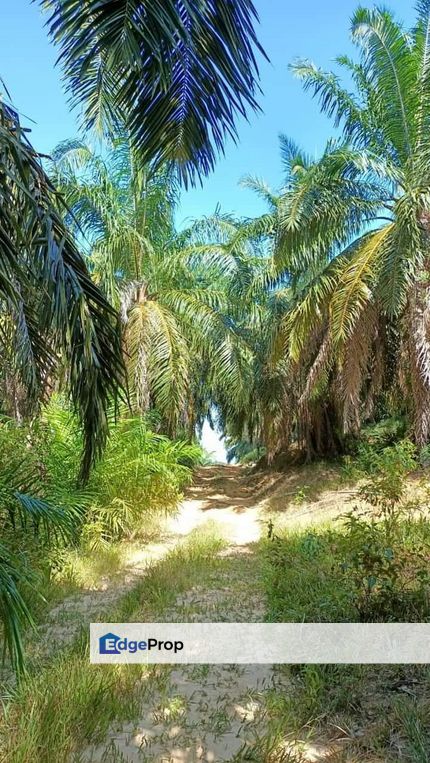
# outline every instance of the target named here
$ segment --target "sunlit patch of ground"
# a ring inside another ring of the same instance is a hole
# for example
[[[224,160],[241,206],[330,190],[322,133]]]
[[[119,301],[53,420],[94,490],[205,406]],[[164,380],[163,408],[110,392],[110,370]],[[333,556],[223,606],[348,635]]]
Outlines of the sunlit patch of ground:
[[[118,732],[113,731],[106,744],[86,751],[84,760],[100,763],[105,760],[148,761],[155,763],[172,763],[202,761],[209,763],[226,760],[251,748],[256,739],[267,731],[265,700],[266,692],[275,690],[283,679],[275,674],[269,665],[218,665],[214,666],[187,666],[168,671],[168,682],[162,695],[158,690],[145,698],[140,719]],[[163,620],[172,622],[263,621],[265,611],[260,578],[261,569],[253,547],[248,546],[238,550],[231,546],[222,552],[222,563],[209,572],[202,584],[195,585],[177,597],[174,605],[163,612]]]
[[[430,698],[424,696],[430,683],[411,668],[402,673],[395,669],[345,669],[338,677],[322,675],[310,665],[306,674],[286,667],[220,665],[171,668],[164,666],[149,672],[117,674],[123,685],[116,685],[108,717],[109,699],[105,694],[94,709],[94,730],[88,709],[81,717],[72,704],[79,691],[73,687],[64,707],[76,724],[75,738],[64,739],[62,749],[77,749],[76,753],[59,759],[51,742],[43,752],[48,763],[133,763],[223,763],[390,763],[429,763],[427,729],[430,716]],[[357,485],[345,483],[338,467],[321,464],[293,468],[286,474],[254,474],[240,467],[209,467],[201,469],[175,517],[165,519],[158,538],[144,544],[129,544],[109,568],[101,558],[95,566],[80,560],[73,574],[80,573],[81,589],[54,606],[40,632],[41,643],[55,643],[57,651],[72,641],[81,627],[120,608],[120,620],[188,622],[260,622],[267,617],[262,544],[257,541],[267,535],[272,524],[278,533],[285,527],[296,531],[332,521],[349,510],[357,498]],[[79,703],[100,673],[76,652],[73,657],[74,682],[82,693]],[[54,707],[61,703],[70,683],[68,674],[72,661],[57,671],[59,688],[49,686]],[[22,702],[21,733],[24,737],[33,718],[34,701],[31,693]],[[52,725],[44,709],[44,681],[54,680],[48,671],[38,689],[41,722]],[[24,743],[35,750],[30,731]],[[23,754],[20,763],[39,759]]]

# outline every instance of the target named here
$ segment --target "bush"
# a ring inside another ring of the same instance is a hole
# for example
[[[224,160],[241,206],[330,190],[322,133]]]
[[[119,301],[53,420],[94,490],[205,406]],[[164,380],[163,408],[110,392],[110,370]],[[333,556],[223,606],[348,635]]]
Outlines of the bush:
[[[415,469],[418,465],[415,457],[416,453],[415,446],[408,440],[401,440],[391,446],[384,445],[382,440],[374,444],[365,439],[357,444],[354,456],[344,456],[342,468],[343,477],[348,480],[366,478],[372,474],[376,474],[382,471],[386,472],[389,465],[387,459],[391,459],[392,463],[391,468],[391,473],[395,478],[397,474],[404,474]]]
[[[354,589],[353,601],[360,620],[370,621],[377,620],[401,620],[405,621],[425,619],[429,612],[429,557],[430,549],[428,523],[417,519],[418,503],[407,500],[405,479],[407,474],[417,467],[414,446],[406,441],[375,453],[367,471],[373,475],[358,491],[365,507],[357,506],[346,516],[346,532],[338,550],[344,557],[340,567]]]
[[[359,456],[361,452],[368,450],[373,452],[380,451],[395,444],[406,437],[407,433],[407,419],[403,417],[393,416],[382,418],[375,423],[363,425],[358,435],[350,435],[345,438],[345,448],[350,454],[355,457]]]
[[[202,451],[199,445],[178,441],[171,441],[167,437],[150,431],[144,419],[139,417],[121,418],[111,426],[111,433],[103,457],[96,465],[85,488],[79,488],[76,484],[81,447],[81,436],[73,418],[60,402],[53,400],[44,412],[41,426],[43,433],[43,458],[46,465],[46,480],[50,494],[61,500],[64,492],[68,494],[70,502],[84,508],[84,521],[82,527],[82,540],[92,549],[127,536],[135,535],[144,527],[145,519],[151,514],[172,511],[181,499],[181,490],[191,479],[193,467],[202,461]]]
[[[97,496],[96,502],[91,512],[86,532],[93,533],[93,543],[98,539],[112,540],[137,534],[144,527],[145,517],[154,513],[166,513],[175,509],[182,496],[181,490],[191,479],[193,466],[201,461],[201,449],[197,445],[171,441],[165,437],[148,430],[140,418],[118,421],[109,441],[104,458],[95,469],[90,482]]]
[[[360,504],[345,516],[343,525],[332,528],[323,528],[310,532],[291,532],[280,538],[270,529],[270,538],[266,545],[265,577],[269,603],[269,617],[276,621],[334,622],[351,621],[420,621],[430,618],[429,588],[430,584],[430,526],[426,517],[421,514],[418,496],[413,502],[408,499],[406,475],[417,466],[414,446],[406,440],[391,447],[366,453],[367,479],[359,489]],[[357,467],[361,475],[364,474],[362,461]]]
[[[103,457],[93,470],[87,485],[79,485],[77,481],[82,450],[82,437],[76,422],[69,409],[60,400],[53,398],[37,420],[22,426],[4,416],[0,421],[0,522],[2,533],[0,545],[0,617],[3,627],[3,635],[14,666],[23,669],[22,628],[33,622],[31,612],[47,578],[62,569],[67,556],[66,549],[79,542],[91,550],[136,533],[144,527],[146,517],[157,512],[166,512],[175,509],[181,497],[181,489],[191,479],[192,467],[201,460],[201,450],[198,445],[172,441],[150,431],[141,418],[121,419],[114,425]]]

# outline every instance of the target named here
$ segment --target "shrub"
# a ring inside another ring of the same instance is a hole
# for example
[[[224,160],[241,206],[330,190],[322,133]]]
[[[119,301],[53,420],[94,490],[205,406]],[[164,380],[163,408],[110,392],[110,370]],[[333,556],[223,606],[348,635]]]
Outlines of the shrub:
[[[367,479],[358,490],[361,500],[345,517],[343,525],[304,532],[297,531],[278,537],[269,525],[269,539],[266,544],[264,572],[269,604],[269,616],[276,621],[415,621],[426,620],[430,615],[429,595],[430,575],[430,526],[425,515],[420,513],[419,493],[413,502],[408,499],[406,476],[417,466],[414,446],[406,440],[391,447],[366,453]],[[362,476],[364,472],[363,462],[357,466]]]
[[[80,434],[75,421],[68,410],[58,401],[52,400],[43,415],[42,428],[44,438],[43,449],[43,458],[46,465],[46,480],[50,494],[61,500],[63,492],[68,493],[70,502],[83,507],[85,518],[82,527],[82,540],[92,548],[135,534],[144,526],[145,518],[154,513],[172,511],[177,505],[181,497],[181,489],[191,479],[193,466],[201,462],[203,450],[196,444],[171,440],[150,430],[145,420],[139,417],[121,418],[111,426],[111,433],[103,457],[96,465],[85,488],[76,485],[77,468],[81,449]]]
[[[181,498],[181,488],[191,479],[192,467],[201,459],[201,451],[198,445],[172,441],[150,431],[142,418],[122,419],[112,426],[112,432],[103,457],[93,471],[86,486],[77,483],[82,449],[82,437],[75,419],[59,399],[53,398],[38,419],[24,426],[4,417],[0,421],[0,523],[2,534],[0,545],[0,617],[3,627],[3,636],[14,666],[20,671],[23,667],[22,628],[33,622],[35,593],[43,589],[43,583],[52,573],[61,570],[67,557],[66,548],[79,541],[92,550],[139,531],[150,513],[172,511]]]
[[[359,491],[364,506],[357,506],[346,516],[345,533],[338,552],[342,557],[341,570],[353,587],[353,601],[360,620],[417,620],[427,617],[429,611],[428,588],[430,580],[429,571],[429,554],[430,550],[427,522],[415,518],[419,503],[407,501],[405,476],[417,466],[413,444],[406,441],[374,453],[372,461],[366,467],[372,478],[363,484]]]
[[[137,533],[144,526],[145,518],[152,513],[168,512],[174,510],[182,496],[181,490],[192,478],[192,467],[201,461],[201,451],[200,446],[179,441],[174,442],[163,436],[149,431],[140,418],[120,420],[113,430],[103,459],[96,467],[90,481],[97,497],[90,514],[86,532],[93,535],[93,543],[100,539],[111,540]]]

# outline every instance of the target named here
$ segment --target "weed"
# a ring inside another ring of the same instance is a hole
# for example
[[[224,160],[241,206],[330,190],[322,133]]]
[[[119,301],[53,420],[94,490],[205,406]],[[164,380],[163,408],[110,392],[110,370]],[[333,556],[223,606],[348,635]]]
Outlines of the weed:
[[[308,485],[304,485],[296,490],[296,491],[293,498],[294,503],[298,506],[302,505],[306,502],[310,488],[310,486]]]
[[[414,763],[428,763],[429,758],[430,740],[427,712],[423,712],[423,708],[417,705],[416,701],[402,701],[397,704],[396,709],[396,718],[399,723],[401,731],[405,736],[410,759]],[[428,706],[425,710],[429,710]]]
[[[345,533],[338,552],[344,557],[341,566],[343,573],[354,588],[353,601],[360,620],[421,620],[429,616],[429,601],[428,592],[430,580],[429,559],[430,547],[426,522],[419,522],[414,515],[419,507],[416,502],[407,501],[405,495],[405,477],[416,465],[413,446],[405,441],[375,454],[372,477],[358,490],[363,505],[357,506],[346,516]]]
[[[169,667],[90,665],[88,650],[88,635],[85,631],[72,647],[46,667],[38,665],[30,666],[30,675],[16,690],[0,724],[0,759],[23,763],[38,761],[45,763],[56,763],[67,760],[87,745],[96,744],[104,739],[111,723],[132,720],[138,716],[145,693],[151,689],[161,691],[166,685],[170,671]],[[216,557],[223,544],[211,531],[194,534],[164,559],[148,571],[148,575],[130,592],[126,595],[109,618],[112,622],[156,620],[175,599],[178,593],[189,588],[201,579],[203,569],[207,570],[218,563]],[[171,705],[175,715],[182,712],[179,700]]]

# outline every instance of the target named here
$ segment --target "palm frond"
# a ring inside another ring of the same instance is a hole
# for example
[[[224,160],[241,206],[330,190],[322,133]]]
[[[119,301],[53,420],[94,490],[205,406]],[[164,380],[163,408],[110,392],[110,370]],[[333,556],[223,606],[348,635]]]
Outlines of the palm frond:
[[[217,153],[223,149],[226,136],[236,137],[235,116],[246,116],[248,109],[257,109],[256,97],[258,73],[256,53],[264,54],[253,29],[258,16],[251,0],[238,0],[234,3],[223,0],[217,3],[180,2],[156,0],[144,5],[137,0],[124,0],[114,3],[87,0],[84,8],[78,8],[74,0],[41,0],[41,5],[51,12],[48,23],[51,38],[59,47],[59,60],[63,69],[72,103],[82,107],[84,124],[87,128],[98,127],[109,134],[117,130],[120,114],[144,165],[154,160],[158,165],[171,161],[176,162],[185,182],[206,174],[213,168]]]
[[[92,465],[104,446],[107,433],[106,411],[111,400],[116,398],[124,378],[116,315],[104,296],[91,280],[84,261],[66,228],[59,210],[64,203],[42,168],[40,159],[29,143],[15,113],[1,100],[0,105],[0,141],[3,151],[2,165],[0,238],[2,255],[0,259],[0,296],[4,301],[5,313],[13,318],[16,372],[34,400],[42,398],[44,380],[53,377],[65,363],[68,367],[67,382],[72,399],[83,425],[85,448],[82,464],[82,477],[86,478]]]
[[[355,13],[352,20],[352,38],[364,49],[364,66],[383,106],[381,125],[383,132],[402,158],[411,156],[414,144],[414,122],[411,118],[416,112],[416,70],[414,66],[409,37],[388,11],[376,9],[370,10],[359,8]]]
[[[372,300],[372,285],[375,281],[381,257],[381,249],[385,244],[393,229],[393,225],[387,225],[378,231],[365,234],[360,241],[350,248],[351,255],[340,268],[336,290],[330,303],[330,322],[334,343],[340,343],[351,334],[357,320],[366,304]]]

